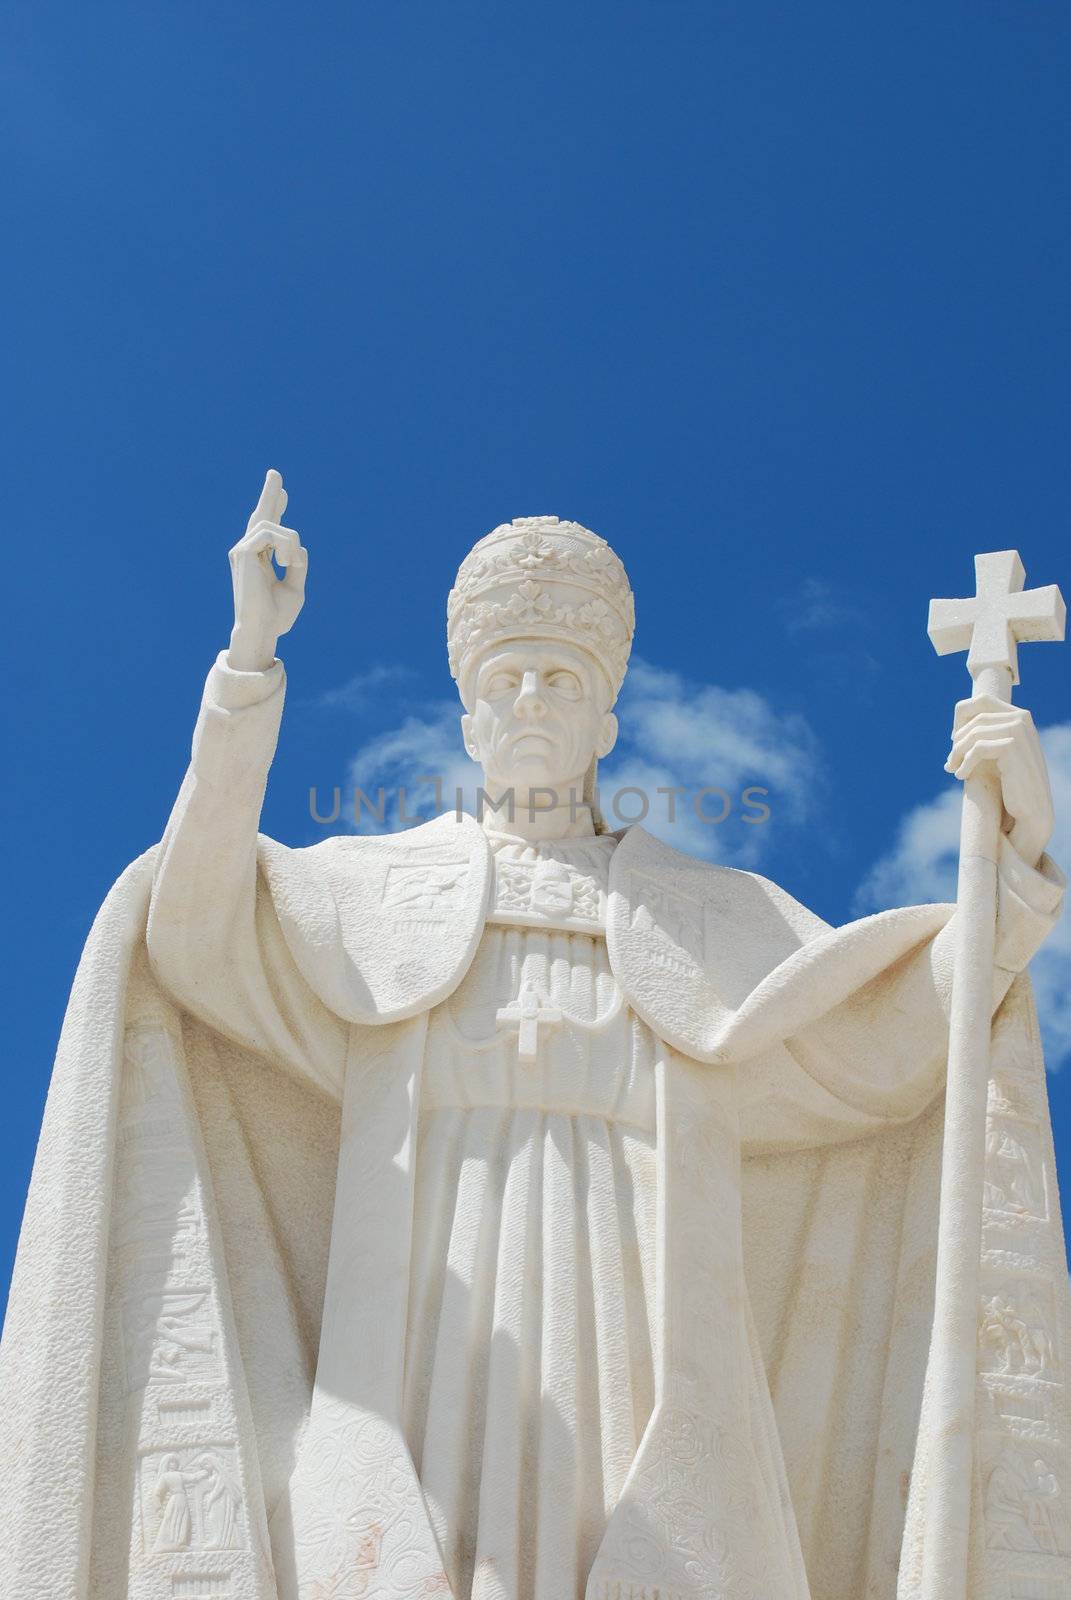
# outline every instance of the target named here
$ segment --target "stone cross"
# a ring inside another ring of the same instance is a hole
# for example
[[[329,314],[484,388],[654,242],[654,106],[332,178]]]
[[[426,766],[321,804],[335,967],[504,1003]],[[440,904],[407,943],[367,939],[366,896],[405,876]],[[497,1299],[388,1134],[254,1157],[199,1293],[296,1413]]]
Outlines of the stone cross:
[[[994,764],[988,763],[965,779],[963,794],[946,1089],[933,1323],[926,1379],[926,1407],[931,1442],[923,1492],[930,1503],[924,1525],[919,1600],[967,1600],[971,1529],[982,1229],[997,883],[997,858],[1003,815],[1002,781]],[[931,600],[927,632],[938,654],[966,650],[975,701],[988,695],[1007,703],[1018,677],[1017,648],[1019,642],[1062,639],[1066,610],[1056,586],[1022,592],[1026,574],[1017,552],[1010,550],[976,555],[976,595],[971,599]]]
[[[979,554],[975,559],[976,596],[963,599],[933,599],[929,605],[928,634],[938,655],[967,649],[967,668],[976,683],[980,674],[1003,670],[1010,673],[1010,684],[1018,684],[1017,643],[1063,638],[1066,609],[1060,592],[1055,584],[1024,592],[1025,570],[1016,550]],[[996,686],[986,685],[986,692],[997,692]]]
[[[518,1027],[518,1056],[520,1060],[531,1063],[538,1058],[538,1032],[540,1025],[555,1026],[562,1022],[562,1012],[543,997],[532,982],[524,982],[517,1000],[497,1011],[496,1020],[501,1023],[516,1023]]]

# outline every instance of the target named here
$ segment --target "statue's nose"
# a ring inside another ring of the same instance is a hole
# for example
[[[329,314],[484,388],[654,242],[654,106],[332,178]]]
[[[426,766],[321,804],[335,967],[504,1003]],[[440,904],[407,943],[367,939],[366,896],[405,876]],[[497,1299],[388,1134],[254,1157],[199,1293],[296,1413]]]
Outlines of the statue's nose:
[[[533,670],[525,672],[515,705],[515,710],[517,714],[541,717],[546,714],[546,705],[543,695],[539,672]]]

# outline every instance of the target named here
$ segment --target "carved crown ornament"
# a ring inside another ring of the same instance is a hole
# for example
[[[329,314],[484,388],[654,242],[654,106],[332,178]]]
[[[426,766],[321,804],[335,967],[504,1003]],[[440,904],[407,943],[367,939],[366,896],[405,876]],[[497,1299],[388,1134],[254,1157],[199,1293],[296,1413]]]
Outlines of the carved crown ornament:
[[[460,686],[470,664],[492,644],[518,637],[557,638],[584,648],[600,663],[616,697],[626,670],[635,624],[634,599],[623,564],[605,540],[575,522],[560,522],[556,517],[529,517],[499,526],[478,542],[461,565],[446,607],[450,671]]]

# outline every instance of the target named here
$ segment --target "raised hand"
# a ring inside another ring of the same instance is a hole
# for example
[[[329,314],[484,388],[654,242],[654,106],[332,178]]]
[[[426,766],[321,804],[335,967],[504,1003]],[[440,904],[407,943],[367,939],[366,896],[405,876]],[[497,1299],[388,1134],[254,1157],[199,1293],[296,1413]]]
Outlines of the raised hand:
[[[228,653],[228,665],[239,671],[263,671],[272,665],[278,638],[292,627],[304,603],[308,556],[297,533],[280,525],[288,502],[280,473],[270,468],[245,533],[229,553],[233,584],[235,617]],[[272,563],[272,556],[286,572],[278,578]]]
[[[1005,810],[1010,821],[1009,838],[1019,855],[1030,865],[1035,866],[1052,834],[1054,822],[1053,802],[1045,759],[1031,714],[1025,709],[986,695],[961,701],[955,711],[952,746],[945,769],[964,781],[984,762],[993,761],[1000,774]]]

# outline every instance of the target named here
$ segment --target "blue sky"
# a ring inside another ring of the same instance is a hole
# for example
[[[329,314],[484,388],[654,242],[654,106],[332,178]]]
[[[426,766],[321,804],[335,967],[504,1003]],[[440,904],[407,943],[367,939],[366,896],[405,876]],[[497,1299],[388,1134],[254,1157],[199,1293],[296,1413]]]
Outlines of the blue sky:
[[[271,464],[283,470],[310,559],[308,606],[285,646],[290,698],[264,829],[294,845],[318,838],[308,789],[386,782],[455,758],[442,613],[455,566],[477,537],[510,516],[547,512],[580,520],[612,540],[637,590],[639,670],[625,699],[617,778],[771,789],[769,822],[691,828],[677,843],[761,868],[834,922],[895,899],[945,891],[955,814],[942,766],[953,705],[968,684],[959,658],[936,659],[924,634],[929,596],[970,592],[973,552],[1018,545],[1034,582],[1071,581],[1067,460],[1071,15],[1064,3],[721,3],[362,3],[73,6],[38,0],[9,7],[2,77],[6,246],[0,261],[9,371],[4,482],[8,748],[9,1070],[0,1166],[0,1274],[7,1275],[65,995],[92,915],[121,866],[159,836],[183,770],[203,675],[229,631],[228,551]],[[1071,655],[1053,646],[1023,651],[1024,688],[1058,768],[1065,864],[1071,856]],[[1071,937],[1066,924],[1040,975],[1052,1053],[1071,1052]],[[1071,1063],[1049,1079],[1066,1186],[1071,1190]]]

